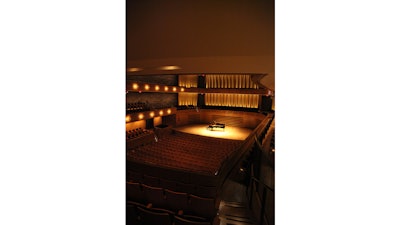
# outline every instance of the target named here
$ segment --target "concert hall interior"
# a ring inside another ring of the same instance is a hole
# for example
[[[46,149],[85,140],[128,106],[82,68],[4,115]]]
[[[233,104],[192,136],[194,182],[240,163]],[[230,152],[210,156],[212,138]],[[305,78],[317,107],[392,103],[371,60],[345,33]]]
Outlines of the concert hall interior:
[[[142,225],[151,224],[167,225],[171,224],[271,225],[275,224],[275,33],[274,0],[231,1],[225,0],[182,1],[176,0],[134,1],[126,0],[126,213],[126,223]]]

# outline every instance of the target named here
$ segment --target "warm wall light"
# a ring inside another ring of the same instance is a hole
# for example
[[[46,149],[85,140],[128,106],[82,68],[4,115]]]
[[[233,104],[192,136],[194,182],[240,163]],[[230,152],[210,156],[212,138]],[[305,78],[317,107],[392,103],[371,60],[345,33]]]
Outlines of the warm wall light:
[[[146,89],[144,90],[149,90],[150,88],[150,87],[147,83],[144,88]]]
[[[167,112],[169,114],[171,114],[171,109],[168,109]]]
[[[181,68],[177,66],[170,65],[168,66],[163,66],[158,69],[162,70],[176,70],[181,69]]]
[[[135,90],[139,89],[137,88],[139,87],[137,83],[133,83],[133,89]]]
[[[131,117],[132,116],[128,115],[126,117],[126,122],[130,122],[131,121]]]
[[[139,114],[138,116],[139,120],[143,119],[144,117],[144,115],[143,114]]]
[[[128,70],[126,71],[131,72],[135,72],[143,70],[144,69],[138,68],[132,67],[134,68],[128,68]]]
[[[157,91],[159,90],[159,86],[157,84],[155,87],[156,92]]]
[[[176,91],[176,87],[173,87],[173,91]]]
[[[163,115],[163,111],[161,111],[163,110],[159,111],[159,115]]]
[[[181,88],[180,91],[182,92],[186,89],[183,88]]]
[[[150,117],[154,117],[154,112],[150,112]]]
[[[168,91],[169,87],[168,89],[168,86],[165,86],[164,89],[166,91]]]

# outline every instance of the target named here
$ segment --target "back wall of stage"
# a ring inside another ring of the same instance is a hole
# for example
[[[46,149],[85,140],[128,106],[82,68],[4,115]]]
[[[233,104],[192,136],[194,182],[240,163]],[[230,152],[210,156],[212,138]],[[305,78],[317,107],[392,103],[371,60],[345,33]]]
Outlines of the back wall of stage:
[[[178,110],[176,113],[176,126],[181,126],[190,124],[194,124],[209,123],[215,121],[219,123],[223,123],[227,126],[231,126],[238,127],[254,129],[265,117],[263,114],[254,112],[235,111],[225,110],[201,109],[197,110],[193,109],[194,110]]]

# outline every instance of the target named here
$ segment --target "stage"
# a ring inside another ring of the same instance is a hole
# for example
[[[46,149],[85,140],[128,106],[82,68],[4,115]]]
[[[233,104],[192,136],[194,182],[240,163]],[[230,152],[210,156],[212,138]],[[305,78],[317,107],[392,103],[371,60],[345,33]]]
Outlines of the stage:
[[[186,133],[205,136],[217,138],[221,138],[235,140],[244,140],[249,136],[253,129],[236,127],[229,126],[229,125],[224,128],[220,128],[208,129],[209,125],[210,124],[190,124],[192,125],[187,125],[179,127],[174,128],[174,131],[175,130]]]

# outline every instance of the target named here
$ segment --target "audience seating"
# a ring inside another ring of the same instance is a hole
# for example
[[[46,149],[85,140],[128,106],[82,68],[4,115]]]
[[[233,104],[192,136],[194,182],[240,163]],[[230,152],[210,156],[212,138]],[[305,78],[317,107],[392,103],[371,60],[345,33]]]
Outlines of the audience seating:
[[[160,186],[160,182],[158,177],[155,177],[144,174],[143,177],[143,183],[147,185],[155,187],[159,187]]]
[[[140,225],[172,225],[172,221],[171,216],[169,213],[162,211],[156,212],[155,210],[139,207],[137,207],[139,217]]]
[[[188,197],[189,197],[187,193],[180,192],[176,192],[166,189],[165,190],[166,204],[167,208],[177,213],[180,211],[184,212],[188,211],[189,207],[188,202]]]
[[[135,225],[139,224],[139,217],[136,206],[134,205],[127,204],[126,207],[126,219],[127,225]]]
[[[196,187],[196,191],[195,194],[200,197],[211,198],[215,198],[215,197],[217,194],[217,188],[214,186],[207,186],[199,185]]]
[[[145,201],[145,197],[141,187],[140,183],[130,182],[126,182],[126,191],[127,199],[133,201],[139,202],[143,202]]]
[[[143,183],[143,177],[142,173],[137,172],[128,170],[128,174],[126,175],[129,177],[127,177],[129,181],[140,183]]]
[[[181,192],[192,193],[196,193],[196,185],[194,184],[189,184],[180,182],[176,182],[176,191]]]
[[[166,211],[170,214],[174,214],[182,216],[187,219],[191,220],[196,219],[197,223],[200,220],[207,222],[211,222],[218,218],[217,214],[219,202],[212,198],[205,198],[190,194],[191,193],[178,192],[158,187],[154,187],[139,183],[127,182],[127,203],[130,215],[129,216],[130,221],[136,221],[135,216],[137,216],[137,210],[135,211],[134,207],[149,208],[153,210],[157,209]]]
[[[127,160],[132,162],[143,163],[184,171],[192,172],[205,175],[206,176],[213,176],[220,168],[223,161],[230,155],[236,151],[242,141],[236,140],[220,139],[189,134],[180,132],[176,132],[173,134],[169,134],[166,138],[159,139],[157,143],[153,140],[144,145],[136,146],[133,150],[131,146],[127,147],[134,151],[128,151]],[[219,146],[217,150],[214,146]],[[202,178],[200,175],[199,177],[200,181]],[[191,183],[193,181],[187,181]]]
[[[218,216],[216,216],[210,220],[205,218],[181,213],[176,213],[170,210],[162,208],[157,208],[150,206],[145,206],[142,204],[134,202],[128,202],[126,208],[126,219],[127,225],[219,225],[219,220]]]
[[[145,199],[146,199],[147,203],[152,204],[153,207],[161,207],[161,208],[166,206],[166,200],[164,195],[164,191],[162,188],[158,187],[154,187],[143,184],[142,185],[143,191]]]
[[[211,222],[208,222],[202,219],[194,219],[189,217],[175,216],[174,219],[174,225],[211,225]]]
[[[190,194],[189,197],[189,205],[190,213],[193,213],[193,215],[203,217],[209,220],[211,220],[216,216],[219,203],[218,205],[213,198],[204,198]]]
[[[160,187],[165,188],[163,189],[168,189],[174,191],[178,190],[177,189],[176,182],[171,180],[160,178]]]

